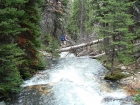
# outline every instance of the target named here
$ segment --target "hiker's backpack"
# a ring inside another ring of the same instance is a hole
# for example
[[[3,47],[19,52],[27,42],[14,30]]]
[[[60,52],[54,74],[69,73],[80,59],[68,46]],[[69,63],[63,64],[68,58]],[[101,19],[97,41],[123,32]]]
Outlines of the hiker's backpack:
[[[61,37],[61,41],[65,41],[65,36],[63,34]]]

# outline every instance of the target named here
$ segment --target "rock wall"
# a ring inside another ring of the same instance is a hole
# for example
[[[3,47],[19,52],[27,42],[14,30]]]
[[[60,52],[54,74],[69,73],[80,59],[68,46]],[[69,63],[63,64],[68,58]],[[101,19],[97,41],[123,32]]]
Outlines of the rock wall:
[[[58,0],[46,0],[44,6],[42,14],[41,28],[43,35],[41,36],[41,40],[43,40],[46,34],[52,35],[53,36],[57,39],[60,40],[60,37],[63,32],[64,29],[63,29],[61,21],[60,16],[62,13],[61,2]]]

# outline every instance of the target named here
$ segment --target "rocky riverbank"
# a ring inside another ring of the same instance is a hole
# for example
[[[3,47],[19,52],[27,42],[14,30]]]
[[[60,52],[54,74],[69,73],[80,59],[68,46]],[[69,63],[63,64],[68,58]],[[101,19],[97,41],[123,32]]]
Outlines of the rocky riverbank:
[[[123,85],[128,94],[129,95],[133,95],[137,94],[137,91],[135,90],[140,89],[140,72],[139,72],[137,73],[136,73],[129,77],[121,79],[119,82],[122,86]]]

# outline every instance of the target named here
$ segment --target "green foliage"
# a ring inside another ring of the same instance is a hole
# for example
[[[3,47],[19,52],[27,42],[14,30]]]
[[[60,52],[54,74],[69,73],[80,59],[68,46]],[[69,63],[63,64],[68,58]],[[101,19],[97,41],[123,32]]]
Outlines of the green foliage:
[[[135,58],[134,60],[133,56],[131,52],[129,53],[123,52],[125,53],[121,52],[118,52],[118,58],[117,58],[119,62],[121,62],[126,65],[133,64],[135,62]]]
[[[47,63],[44,56],[40,54],[37,56],[39,56],[37,68],[38,70],[42,70],[46,68]]]
[[[0,91],[3,95],[8,94],[12,92],[17,92],[21,90],[20,86],[23,82],[22,77],[25,79],[31,77],[33,73],[37,63],[35,62],[39,60],[39,56],[37,54],[37,48],[40,47],[39,37],[41,34],[40,27],[41,7],[44,0],[32,1],[34,0],[1,0],[0,3],[0,53]],[[21,51],[20,47],[21,48],[23,49]]]
[[[86,11],[85,16],[86,16],[84,24],[85,28],[85,29],[89,35],[90,34],[93,33],[93,32],[95,28],[96,20],[96,14],[97,16],[96,11],[95,9],[99,7],[97,7],[98,3],[97,4],[96,0],[92,1],[93,0],[89,0],[87,1],[86,2]]]
[[[18,6],[21,5],[22,5],[27,2],[24,0],[1,0],[0,3],[0,30],[1,28],[0,33],[0,92],[4,95],[8,94],[12,92],[19,92],[21,89],[21,87],[19,87],[22,83],[23,81],[20,74],[19,69],[20,65],[24,62],[22,55],[25,53],[16,45],[18,44],[15,44],[17,40],[17,36],[22,30],[19,24],[19,18],[23,16],[24,12],[24,11],[19,9]]]
[[[107,52],[108,50],[108,54],[112,68],[113,71],[113,62],[114,62],[116,58],[123,62],[124,63],[128,64],[134,62],[134,58],[132,51],[133,53],[133,45],[132,40],[135,38],[132,31],[131,32],[130,28],[133,24],[134,26],[134,22],[131,17],[133,17],[128,12],[130,8],[133,4],[133,3],[128,0],[123,0],[125,1],[119,0],[120,1],[108,0],[102,0],[102,5],[98,6],[100,7],[98,12],[99,14],[97,18],[98,22],[99,20],[100,25],[98,33],[99,33],[100,37],[107,39],[108,37],[108,42],[106,43],[104,43],[104,48]]]
[[[20,73],[20,74],[24,80],[25,79],[32,77],[31,76],[30,71],[29,73],[30,70],[28,66],[28,61],[25,59],[23,63],[21,64],[19,69]],[[28,74],[28,75],[27,76],[27,74]]]
[[[121,72],[115,72],[112,74],[106,74],[104,79],[114,81],[116,81],[129,76],[128,74],[125,74]]]
[[[70,0],[63,0],[62,3],[64,6],[68,6],[67,5],[69,1]]]
[[[134,101],[135,101],[139,103],[140,103],[140,90],[137,90],[138,94],[136,96],[135,94]]]
[[[58,51],[59,47],[58,43],[55,38],[49,35],[46,35],[46,38],[48,42],[48,47],[47,45],[46,51],[52,54],[52,57],[59,57],[59,55]]]
[[[20,68],[20,72],[23,78],[25,79],[29,78],[38,70],[40,61],[40,56],[38,55],[38,51],[37,51],[40,47],[41,46],[41,42],[40,42],[39,38],[41,34],[40,24],[41,16],[41,11],[44,0],[40,0],[36,1],[29,0],[21,6],[21,8],[24,12],[24,15],[20,18],[19,19],[19,24],[22,29],[22,31],[18,37],[18,43],[20,47],[21,48],[23,49],[25,53],[24,57],[25,61],[24,62],[21,66],[23,68]]]
[[[67,25],[66,28],[69,33],[73,39],[77,40],[77,36],[79,32],[79,22],[78,18],[79,20],[80,8],[80,4],[79,0],[74,0],[74,1],[71,8],[70,7],[70,12],[71,12],[68,17],[67,17],[69,21],[67,21]]]
[[[37,67],[38,70],[42,70],[46,68],[47,62],[45,62],[44,56],[42,60],[40,57]]]
[[[20,34],[18,33],[22,30],[21,29],[17,23],[19,22],[18,17],[19,19],[22,15],[23,17],[24,11],[22,10],[20,10],[16,7],[20,4],[21,5],[26,1],[22,0],[2,0],[4,1],[0,1],[1,6],[0,9],[0,16],[1,14],[0,18],[1,22],[0,20],[0,28],[3,30],[0,30],[1,35],[7,35],[11,34],[15,35]]]
[[[20,75],[20,72],[18,70],[18,66],[22,64],[23,61],[21,57],[20,57],[23,52],[21,49],[17,48],[18,47],[14,44],[2,44],[4,45],[0,45],[0,88],[1,86],[0,91],[4,94],[2,95],[9,94],[11,92],[17,92],[21,90],[21,88],[19,87],[22,83],[23,81]]]
[[[59,13],[60,17],[60,18],[64,18],[64,15],[67,15],[68,10],[68,6],[69,0],[63,0],[62,2],[61,0],[61,5],[62,3],[61,7],[63,11],[62,15],[61,13]]]
[[[67,25],[66,30],[67,28],[67,30],[70,34],[74,40],[78,40],[78,36],[81,31],[81,27],[82,29],[82,33],[86,35],[90,35],[95,32],[95,28],[97,27],[97,22],[98,22],[96,17],[98,16],[98,11],[100,0],[74,0],[71,5],[72,5],[70,9],[70,12],[68,16],[66,17],[68,18]],[[81,3],[83,2],[84,4]]]

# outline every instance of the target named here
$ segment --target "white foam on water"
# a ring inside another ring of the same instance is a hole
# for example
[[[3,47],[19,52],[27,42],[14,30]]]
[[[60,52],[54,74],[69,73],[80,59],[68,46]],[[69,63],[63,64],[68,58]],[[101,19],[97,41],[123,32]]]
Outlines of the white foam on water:
[[[97,60],[91,59],[87,57],[83,58],[85,57],[78,58],[74,57],[74,55],[67,52],[63,52],[62,54],[61,52],[61,58],[57,65],[54,67],[48,70],[41,72],[33,77],[32,79],[25,81],[23,85],[22,86],[24,87],[32,85],[42,84],[55,83],[52,89],[51,89],[54,95],[54,99],[52,100],[47,100],[49,101],[47,105],[122,105],[120,100],[116,100],[118,99],[122,99],[127,97],[124,90],[120,89],[113,90],[110,86],[109,88],[106,84],[106,81],[100,79],[99,77],[103,75],[104,74],[106,70]],[[105,99],[106,97],[110,97],[115,100],[104,101],[104,97]],[[101,88],[101,87],[105,87],[103,91]],[[111,91],[106,91],[106,89]],[[46,103],[42,104],[45,105],[46,105]],[[127,105],[131,105],[133,104],[129,104]]]
[[[60,58],[66,58],[70,57],[74,57],[76,56],[72,53],[67,52],[63,52],[61,53],[60,54]]]

